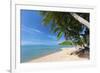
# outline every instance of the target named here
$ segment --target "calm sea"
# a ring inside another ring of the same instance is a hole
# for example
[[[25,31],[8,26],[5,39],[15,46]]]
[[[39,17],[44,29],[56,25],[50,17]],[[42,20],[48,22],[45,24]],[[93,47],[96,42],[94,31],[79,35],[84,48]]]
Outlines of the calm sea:
[[[60,51],[62,50],[60,48],[68,47],[72,47],[73,46],[68,46],[54,45],[23,45],[21,47],[21,52],[20,50],[21,54],[20,58],[21,56],[20,60],[21,58],[21,63],[30,61],[30,60],[38,58],[46,55]]]

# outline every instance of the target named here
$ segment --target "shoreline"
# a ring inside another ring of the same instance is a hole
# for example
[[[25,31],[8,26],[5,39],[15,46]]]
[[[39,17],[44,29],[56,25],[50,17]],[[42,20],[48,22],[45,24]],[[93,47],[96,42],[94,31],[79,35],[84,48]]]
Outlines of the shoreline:
[[[88,58],[82,58],[74,54],[72,56],[71,53],[76,51],[79,50],[73,47],[71,48],[61,48],[61,51],[50,54],[36,59],[34,59],[28,62],[31,62],[29,63],[36,62],[47,62],[51,61],[49,62],[54,61],[70,61],[83,60],[88,60]]]

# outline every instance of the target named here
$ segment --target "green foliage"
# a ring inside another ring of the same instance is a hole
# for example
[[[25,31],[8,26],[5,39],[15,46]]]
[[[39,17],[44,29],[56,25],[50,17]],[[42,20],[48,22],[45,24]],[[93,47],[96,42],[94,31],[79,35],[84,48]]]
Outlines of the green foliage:
[[[67,46],[72,45],[72,42],[67,40],[68,41],[64,41],[61,43],[58,44],[60,45],[69,45]]]
[[[51,26],[51,31],[54,31],[52,32],[57,33],[57,37],[59,40],[62,36],[63,34],[65,38],[66,41],[67,38],[73,41],[73,43],[77,44],[78,45],[83,46],[85,44],[89,44],[89,29],[85,26],[76,20],[70,13],[71,12],[60,12],[46,11],[41,11],[40,13],[43,17],[43,24],[46,25],[50,24]],[[87,13],[76,13],[79,15],[88,21],[89,21],[89,14]],[[80,33],[83,32],[86,27],[85,33],[83,34]]]
[[[57,35],[58,40],[62,37],[63,33],[63,32],[60,31]]]
[[[53,16],[52,17],[52,12],[47,12],[46,15],[47,16],[43,18],[44,25],[45,24],[49,24],[49,23],[51,20]]]

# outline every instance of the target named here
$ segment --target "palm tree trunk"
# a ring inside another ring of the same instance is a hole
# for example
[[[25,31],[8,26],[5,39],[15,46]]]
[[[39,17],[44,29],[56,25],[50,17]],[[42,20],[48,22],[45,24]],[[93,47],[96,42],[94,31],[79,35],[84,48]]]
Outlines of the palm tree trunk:
[[[70,14],[77,20],[81,23],[88,27],[89,28],[90,28],[89,25],[91,24],[89,22],[80,16],[78,14],[74,13],[71,12]]]

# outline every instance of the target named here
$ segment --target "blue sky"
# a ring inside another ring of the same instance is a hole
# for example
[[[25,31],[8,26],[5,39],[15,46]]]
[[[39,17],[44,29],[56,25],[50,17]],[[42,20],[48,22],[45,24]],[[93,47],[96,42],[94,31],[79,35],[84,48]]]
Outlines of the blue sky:
[[[39,44],[46,45],[54,45],[59,43],[60,42],[64,41],[64,37],[63,37],[59,40],[57,40],[56,34],[50,32],[50,26],[44,26],[42,22],[42,18],[43,18],[39,13],[38,11],[30,10],[21,10],[21,43],[22,45],[27,44],[36,44],[41,45]]]

